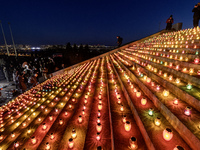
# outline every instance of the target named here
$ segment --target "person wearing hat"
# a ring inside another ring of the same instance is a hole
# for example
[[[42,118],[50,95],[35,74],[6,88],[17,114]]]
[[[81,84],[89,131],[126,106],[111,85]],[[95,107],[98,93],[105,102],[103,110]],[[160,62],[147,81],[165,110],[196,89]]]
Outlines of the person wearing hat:
[[[173,22],[174,22],[173,17],[171,14],[170,18],[167,19],[166,24],[167,22],[166,30],[171,30]]]
[[[197,26],[198,26],[200,17],[200,3],[199,3],[195,5],[192,11],[193,13],[194,11],[193,18],[193,25],[195,29]]]

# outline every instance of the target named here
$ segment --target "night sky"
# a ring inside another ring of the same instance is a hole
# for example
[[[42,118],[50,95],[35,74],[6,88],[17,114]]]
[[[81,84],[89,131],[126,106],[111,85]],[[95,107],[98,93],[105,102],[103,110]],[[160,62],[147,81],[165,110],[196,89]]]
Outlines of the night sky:
[[[116,40],[117,42],[116,36],[120,36],[123,37],[123,44],[148,36],[159,31],[159,22],[160,24],[160,30],[166,27],[166,21],[172,13],[174,19],[174,23],[183,22],[183,29],[194,27],[192,23],[193,17],[192,9],[198,1],[190,0],[183,0],[179,1],[175,0],[156,1],[144,0],[100,0],[47,0],[2,0],[0,6],[0,16],[8,44],[12,44],[9,29],[8,22],[10,22],[14,38],[16,44],[29,44],[33,46],[36,46],[44,44],[66,44],[67,42],[79,44],[90,44],[117,45]],[[2,33],[0,30],[0,45],[4,45]]]

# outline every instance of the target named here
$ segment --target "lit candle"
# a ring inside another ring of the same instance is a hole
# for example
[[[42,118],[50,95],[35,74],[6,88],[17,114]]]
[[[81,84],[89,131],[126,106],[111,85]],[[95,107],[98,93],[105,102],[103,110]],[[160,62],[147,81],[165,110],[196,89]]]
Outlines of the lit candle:
[[[14,144],[15,149],[16,148],[19,147],[19,142],[15,141]]]
[[[153,109],[151,107],[148,112],[149,115],[152,116],[153,116]]]
[[[45,148],[45,150],[49,150],[51,148],[49,143],[47,141]]]
[[[72,138],[70,138],[68,142],[69,149],[70,147],[72,149],[74,146],[74,142]]]
[[[198,64],[199,62],[199,58],[195,58],[194,61],[195,64]]]
[[[99,109],[97,115],[99,118],[101,115],[101,113]]]
[[[101,138],[100,136],[100,133],[97,133],[97,134],[96,138],[99,142]]]
[[[97,123],[100,123],[101,122],[100,117],[97,117]]]
[[[60,126],[61,125],[63,124],[63,120],[61,118],[59,121]]]
[[[120,110],[123,111],[124,111],[124,109],[123,105],[121,105]]]
[[[53,140],[55,136],[54,135],[52,132],[50,135],[50,139]]]
[[[46,123],[43,123],[42,128],[44,130],[48,129],[47,128]]]
[[[132,137],[131,137],[129,141],[130,147],[128,147],[132,150],[136,150],[138,148],[137,139],[138,138]]]
[[[81,114],[78,118],[78,122],[81,123],[82,123],[83,120]]]
[[[191,114],[191,109],[193,108],[189,107],[186,107],[184,111],[184,114],[188,116],[192,115]]]
[[[127,120],[125,119],[127,119],[126,115],[123,115],[122,120],[123,123],[126,123]]]
[[[36,144],[37,141],[34,135],[32,138],[31,136],[31,140],[32,144]]]
[[[136,94],[136,97],[140,97],[141,96],[141,92],[139,90]]]
[[[144,105],[146,105],[147,101],[147,99],[146,98],[142,98],[141,100],[141,104]]]
[[[129,121],[126,121],[125,125],[124,123],[124,127],[126,131],[130,131],[131,129],[131,123]]]
[[[160,90],[160,85],[157,85],[156,88],[156,90]]]
[[[175,81],[178,85],[180,83],[180,79],[178,78],[177,77]]]
[[[172,139],[173,135],[172,130],[168,128],[166,128],[163,132],[163,137],[166,141],[170,141]]]
[[[102,110],[102,104],[98,104],[98,109],[101,110]]]
[[[101,123],[97,123],[96,128],[97,132],[101,133],[100,132],[102,131],[102,127]]]
[[[178,99],[176,97],[173,102],[173,104],[178,105]]]
[[[154,121],[154,122],[156,126],[160,126],[161,122],[161,120],[158,116]]]
[[[169,96],[169,91],[168,90],[164,90],[163,93],[163,94],[165,97]]]
[[[188,83],[186,86],[187,89],[190,90],[192,89],[192,84]]]
[[[74,140],[77,136],[76,130],[73,128],[71,135]]]
[[[11,135],[12,139],[13,138],[15,137],[15,133],[12,132]]]

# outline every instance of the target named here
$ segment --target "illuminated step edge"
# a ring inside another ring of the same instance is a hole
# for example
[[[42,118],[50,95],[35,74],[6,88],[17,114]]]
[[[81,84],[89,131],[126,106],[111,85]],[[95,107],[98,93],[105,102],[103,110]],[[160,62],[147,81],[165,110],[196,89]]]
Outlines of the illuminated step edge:
[[[200,88],[200,79],[197,78],[185,73],[178,71],[174,70],[176,69],[172,69],[168,67],[166,67],[161,65],[150,61],[139,57],[133,56],[131,57],[134,57],[141,61],[148,62],[148,64],[149,64],[157,68],[158,69],[160,69],[164,71],[170,72],[170,73],[179,77],[184,81],[187,82],[189,82],[196,86]]]
[[[139,128],[145,142],[148,148],[148,149],[155,150],[155,148],[151,140],[148,135],[144,126],[138,114],[136,109],[133,104],[129,95],[118,73],[115,68],[113,63],[110,59],[109,57],[109,59],[111,63],[111,65],[115,73],[116,74],[121,87],[124,95],[131,110],[134,118]]]
[[[140,81],[135,75],[120,62],[118,61],[119,64],[124,67],[129,76],[139,87],[153,102],[154,104],[160,111],[174,128],[187,143],[192,149],[198,149],[200,146],[200,141],[185,125],[172,113],[171,112],[164,104],[160,102],[158,98]]]

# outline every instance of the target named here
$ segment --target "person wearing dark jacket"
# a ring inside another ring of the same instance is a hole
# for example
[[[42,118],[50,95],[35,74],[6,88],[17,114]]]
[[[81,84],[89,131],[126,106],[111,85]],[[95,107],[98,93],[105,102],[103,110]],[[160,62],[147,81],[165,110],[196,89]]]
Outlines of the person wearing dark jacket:
[[[167,22],[166,30],[171,30],[173,22],[174,22],[172,15],[171,14],[170,18],[167,19],[166,24]]]
[[[124,39],[119,36],[117,36],[118,42],[117,40],[118,46],[119,47],[120,47],[122,43],[123,40]]]
[[[199,4],[196,4],[193,9],[192,12],[194,12],[193,17],[193,25],[195,29],[197,26],[198,26],[200,17],[200,6],[197,5]]]

